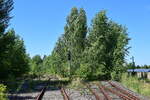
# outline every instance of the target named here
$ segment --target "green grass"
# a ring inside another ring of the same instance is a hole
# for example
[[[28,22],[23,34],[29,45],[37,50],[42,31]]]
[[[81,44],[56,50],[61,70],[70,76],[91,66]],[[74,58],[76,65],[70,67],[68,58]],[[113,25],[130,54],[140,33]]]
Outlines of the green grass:
[[[136,77],[130,76],[126,75],[128,74],[123,74],[122,76],[121,83],[130,89],[136,92],[145,96],[150,97],[150,83],[149,83],[145,80],[141,80]]]

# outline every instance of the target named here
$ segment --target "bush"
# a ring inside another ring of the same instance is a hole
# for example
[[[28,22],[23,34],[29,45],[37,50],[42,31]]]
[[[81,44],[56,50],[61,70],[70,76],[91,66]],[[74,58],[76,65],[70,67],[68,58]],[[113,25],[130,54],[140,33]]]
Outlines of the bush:
[[[2,84],[0,84],[0,100],[7,100],[6,90],[6,86],[5,86]]]
[[[111,79],[115,81],[120,81],[121,79],[121,73],[116,73],[114,70],[111,74]]]
[[[88,79],[89,77],[90,75],[91,77],[91,68],[87,66],[89,65],[86,64],[81,64],[80,67],[76,72],[77,76],[78,74],[80,78],[84,80]]]

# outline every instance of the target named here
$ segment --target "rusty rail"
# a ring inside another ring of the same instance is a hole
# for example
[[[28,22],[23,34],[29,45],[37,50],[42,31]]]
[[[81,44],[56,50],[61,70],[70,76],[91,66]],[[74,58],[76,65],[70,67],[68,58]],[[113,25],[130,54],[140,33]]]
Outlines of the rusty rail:
[[[122,89],[116,85],[109,81],[108,83],[112,86],[116,88],[118,90],[124,94],[125,94],[131,98],[135,100],[141,100],[139,98],[133,95],[126,91],[127,90]]]
[[[46,90],[46,87],[44,87],[41,92],[37,97],[36,100],[42,100],[44,94]]]
[[[112,89],[105,86],[101,84],[101,86],[105,89],[118,96],[123,99],[128,100],[133,100],[135,99],[130,98],[127,96],[123,94]],[[99,84],[98,83],[98,85],[99,85]]]
[[[112,100],[112,98],[107,94],[102,85],[98,84],[97,84],[99,88],[105,97],[106,100]]]
[[[95,97],[96,99],[97,100],[104,100],[102,99],[101,99],[99,95],[93,90],[91,89],[89,85],[86,85],[87,87]]]
[[[50,81],[50,77],[47,82],[45,87],[44,87],[40,93],[36,98],[36,100],[42,100],[42,99],[47,88]]]
[[[66,92],[64,88],[62,86],[61,91],[61,92],[63,96],[64,100],[70,100],[70,99]]]

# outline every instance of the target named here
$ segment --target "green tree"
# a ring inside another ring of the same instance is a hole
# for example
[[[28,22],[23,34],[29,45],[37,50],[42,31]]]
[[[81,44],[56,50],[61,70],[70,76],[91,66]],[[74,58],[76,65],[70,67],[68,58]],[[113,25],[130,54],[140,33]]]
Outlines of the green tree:
[[[53,51],[50,57],[48,57],[49,60],[45,61],[48,63],[45,65],[51,66],[50,68],[52,72],[52,73],[57,74],[64,76],[71,76],[77,74],[76,71],[76,70],[80,68],[80,59],[82,56],[82,52],[84,51],[85,45],[85,40],[87,32],[87,23],[85,11],[82,8],[78,10],[78,9],[74,7],[74,8],[71,9],[71,13],[69,15],[66,20],[67,22],[64,28],[64,34],[59,38]]]
[[[5,79],[6,77],[6,79],[10,76],[19,77],[28,72],[29,71],[28,60],[28,55],[26,53],[25,46],[24,48],[24,43],[22,39],[20,39],[20,37],[15,35],[15,31],[14,30],[10,30],[4,35],[3,40],[8,45],[3,45],[3,52],[0,57],[1,57],[1,66],[2,64],[0,71],[0,77],[1,79]]]
[[[86,73],[86,77],[93,79],[93,78],[96,79],[109,79],[112,77],[116,77],[123,69],[123,65],[125,56],[128,52],[127,43],[128,45],[128,40],[129,40],[127,36],[126,29],[120,25],[108,19],[108,18],[105,11],[100,11],[92,21],[92,24],[90,29],[89,34],[87,38],[87,44],[86,48],[84,52],[84,57],[86,58],[83,58],[84,62],[83,61],[82,67],[80,73],[83,73],[84,78],[85,77],[84,75],[85,71],[89,71]]]
[[[84,68],[88,68],[89,72],[88,71],[89,75],[88,77],[91,78],[96,78],[96,79],[100,77],[102,78],[102,76],[106,75],[107,72],[106,67],[106,61],[105,63],[106,58],[104,57],[106,57],[106,53],[105,53],[107,49],[106,41],[108,40],[105,40],[109,38],[107,38],[108,36],[108,32],[109,34],[108,29],[109,25],[108,24],[108,19],[106,15],[105,16],[105,11],[101,11],[103,12],[98,13],[94,19],[93,18],[91,28],[89,32],[89,36],[87,38],[88,41],[87,46],[85,50],[85,54],[84,55],[86,56],[85,63],[88,63],[84,65],[89,66]]]
[[[113,36],[117,38],[113,39],[116,41],[115,44],[115,46],[113,52],[112,51],[113,57],[112,64],[113,66],[111,74],[112,79],[116,80],[120,80],[121,76],[122,73],[126,71],[126,69],[124,65],[125,63],[125,57],[128,55],[129,51],[127,51],[131,48],[128,45],[130,38],[129,38],[127,33],[127,29],[121,25],[118,24],[114,22],[111,22],[110,24],[112,33],[115,35]]]
[[[1,44],[0,45],[2,48],[0,48],[1,52],[0,50],[0,68],[1,66],[0,71],[0,79],[3,79],[8,78],[9,74],[10,76],[11,67],[11,63],[12,63],[10,58],[10,54],[11,55],[13,51],[13,47],[15,43],[14,39],[15,41],[15,35],[10,31],[8,32],[2,36],[2,38],[0,40],[1,40]]]
[[[16,36],[10,36],[10,34],[6,33],[5,32],[5,31],[9,24],[9,20],[11,19],[10,14],[10,12],[13,8],[13,0],[0,0],[0,79],[7,77],[9,72],[8,66],[10,65],[10,61],[9,63],[8,60],[7,56],[9,56],[8,52],[7,54],[9,48],[12,46],[9,46],[15,42],[13,41],[15,37]]]
[[[0,37],[3,33],[4,34],[5,29],[8,27],[9,21],[11,19],[10,14],[10,12],[13,8],[13,0],[0,0]]]
[[[76,70],[79,68],[80,68],[80,59],[82,56],[83,50],[84,52],[85,44],[85,40],[87,32],[87,23],[86,14],[84,10],[82,8],[79,10],[76,8],[72,8],[70,15],[67,18],[67,23],[65,27],[65,32],[64,36],[66,47],[67,52],[68,50],[67,54],[70,53],[71,61],[71,74],[74,75],[75,75]]]
[[[33,62],[36,62],[34,63],[38,65],[41,64],[43,60],[42,59],[40,55],[35,55],[32,59]]]
[[[40,55],[36,55],[33,57],[32,58],[30,62],[30,70],[33,75],[37,75],[40,79],[40,76],[44,73],[43,60]]]
[[[65,48],[67,48],[65,44],[64,37],[64,35],[62,35],[58,40],[55,47],[53,53],[52,51],[51,60],[51,68],[53,72],[54,73],[60,75],[64,77],[69,75],[67,72],[69,71],[67,65],[68,67],[67,56],[67,49]]]
[[[12,75],[16,76],[14,77],[19,77],[24,74],[28,72],[29,70],[29,58],[27,54],[26,55],[26,50],[25,48],[23,39],[19,39],[21,38],[19,36],[15,36],[15,38],[14,42],[15,42],[13,46],[13,50],[12,48],[11,53],[9,57],[11,64],[12,68],[11,73],[12,71]],[[10,32],[15,35],[15,31],[11,30]]]

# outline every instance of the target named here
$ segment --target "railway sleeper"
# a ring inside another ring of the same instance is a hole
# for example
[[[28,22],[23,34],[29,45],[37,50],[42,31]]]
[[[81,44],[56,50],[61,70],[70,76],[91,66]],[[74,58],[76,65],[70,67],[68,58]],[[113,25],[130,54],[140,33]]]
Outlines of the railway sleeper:
[[[107,90],[116,95],[123,99],[128,100],[134,100],[134,99],[127,96],[123,94],[112,89],[102,85],[101,83],[101,86],[106,90]],[[98,85],[99,85],[99,84],[98,83]]]
[[[140,99],[126,91],[126,90],[121,89],[121,88],[109,81],[108,83],[115,88],[124,94],[125,94],[131,98],[133,98],[135,100],[140,100]]]

